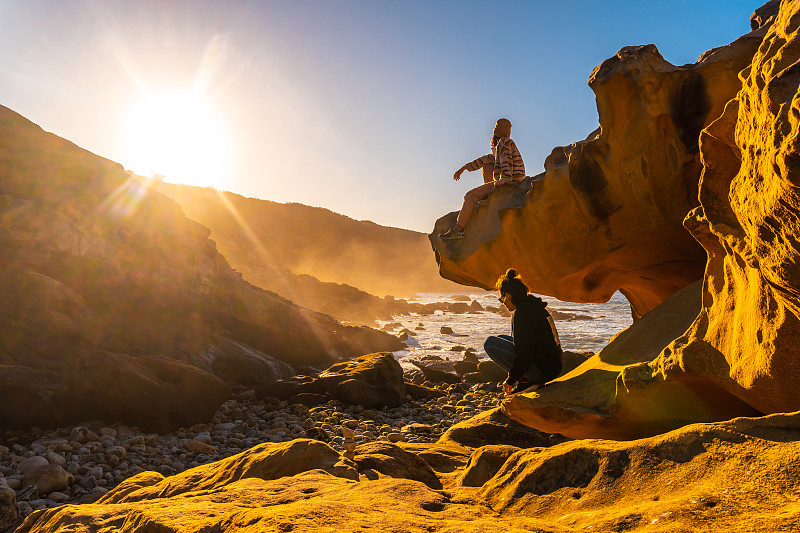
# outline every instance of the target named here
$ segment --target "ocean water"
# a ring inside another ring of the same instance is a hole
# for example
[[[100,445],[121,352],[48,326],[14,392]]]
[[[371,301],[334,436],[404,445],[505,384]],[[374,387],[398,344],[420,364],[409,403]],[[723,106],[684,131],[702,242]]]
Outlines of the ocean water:
[[[380,321],[376,323],[379,328],[390,322],[396,322],[403,325],[390,331],[396,333],[405,328],[417,335],[408,339],[406,350],[395,352],[395,356],[405,369],[414,368],[409,361],[429,354],[460,361],[462,352],[452,350],[458,347],[473,348],[480,360],[489,359],[482,347],[485,340],[489,335],[510,334],[511,330],[510,318],[488,311],[464,314],[454,314],[438,311],[433,315],[402,315],[394,317],[392,321]],[[620,293],[616,293],[609,302],[602,304],[586,304],[561,301],[551,297],[541,296],[548,304],[548,310],[571,314],[580,318],[555,321],[563,349],[576,352],[599,352],[612,337],[629,326],[632,322],[628,301]],[[423,293],[408,301],[421,303],[466,301],[462,297],[477,301],[484,307],[501,307],[497,292],[474,291],[456,293]],[[442,334],[441,329],[445,325],[453,330],[453,334]]]

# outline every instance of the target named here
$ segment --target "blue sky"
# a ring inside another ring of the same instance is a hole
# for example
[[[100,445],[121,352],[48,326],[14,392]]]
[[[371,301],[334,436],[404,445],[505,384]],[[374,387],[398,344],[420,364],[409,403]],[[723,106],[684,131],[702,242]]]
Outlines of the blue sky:
[[[415,1],[354,0],[238,1],[0,1],[0,102],[45,128],[138,173],[166,175],[167,180],[202,184],[270,200],[322,206],[358,219],[428,232],[440,215],[458,209],[464,193],[482,180],[476,172],[455,183],[451,174],[465,162],[487,152],[490,131],[497,117],[509,117],[529,175],[539,173],[552,147],[580,140],[598,126],[594,97],[586,82],[593,68],[625,45],[656,43],[664,58],[676,65],[694,62],[704,50],[726,44],[749,31],[749,15],[763,3],[734,0],[686,1]],[[192,101],[181,114],[170,110],[182,100]]]

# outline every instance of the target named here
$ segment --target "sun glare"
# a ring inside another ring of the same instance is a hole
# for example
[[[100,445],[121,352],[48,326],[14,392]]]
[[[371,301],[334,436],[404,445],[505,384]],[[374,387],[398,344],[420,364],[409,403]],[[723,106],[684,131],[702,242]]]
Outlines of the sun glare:
[[[223,188],[232,168],[229,145],[223,126],[210,103],[192,96],[171,95],[148,99],[130,110],[125,123],[125,133],[124,148],[127,155],[123,165],[138,174],[150,177],[156,175],[163,176],[166,181]]]

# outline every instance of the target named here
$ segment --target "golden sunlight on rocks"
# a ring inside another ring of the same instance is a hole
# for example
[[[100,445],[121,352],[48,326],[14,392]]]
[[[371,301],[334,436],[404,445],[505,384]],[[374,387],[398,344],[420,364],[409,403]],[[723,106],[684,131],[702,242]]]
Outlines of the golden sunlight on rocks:
[[[688,211],[697,205],[697,186],[702,166],[698,146],[698,132],[721,114],[725,105],[741,86],[736,74],[749,64],[767,28],[761,28],[723,47],[704,53],[696,64],[677,67],[664,60],[654,45],[626,47],[594,69],[589,84],[596,96],[600,128],[583,141],[555,148],[545,162],[545,172],[518,186],[506,184],[479,205],[466,230],[466,239],[447,242],[436,237],[454,223],[455,213],[439,218],[430,237],[443,277],[463,284],[491,288],[502,273],[512,265],[528,283],[531,291],[575,302],[606,302],[618,289],[625,294],[637,315],[645,314],[674,292],[701,278],[706,253],[680,224]]]
[[[281,444],[262,444],[238,455],[167,478],[149,471],[128,479],[95,503],[38,511],[28,517],[17,533],[69,531],[103,532],[166,531],[411,531],[622,531],[693,531],[698,523],[710,531],[775,531],[800,526],[800,506],[786,506],[786,500],[798,500],[796,473],[800,424],[796,415],[688,426],[664,435],[628,442],[595,440],[566,442],[548,447],[483,446],[471,449],[448,444],[402,445],[375,443],[358,446],[355,463],[343,458],[324,443],[303,439]]]
[[[800,195],[797,188],[800,178],[800,84],[800,4],[786,1],[755,56],[752,65],[741,72],[742,88],[726,107],[724,114],[703,131],[700,140],[704,169],[699,192],[701,206],[689,213],[684,224],[708,252],[701,312],[689,330],[662,353],[653,366],[664,378],[678,382],[702,379],[721,388],[764,413],[800,410],[800,320]]]

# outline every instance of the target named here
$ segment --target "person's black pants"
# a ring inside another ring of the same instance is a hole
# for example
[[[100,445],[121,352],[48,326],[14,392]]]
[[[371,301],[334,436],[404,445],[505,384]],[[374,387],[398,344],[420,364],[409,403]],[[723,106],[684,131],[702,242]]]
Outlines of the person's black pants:
[[[511,369],[517,356],[513,342],[512,337],[507,335],[489,336],[484,344],[484,349],[489,357],[496,363],[507,371]],[[522,377],[529,379],[532,383],[543,384],[548,380],[538,367],[532,364]]]

